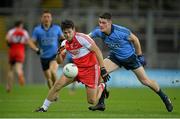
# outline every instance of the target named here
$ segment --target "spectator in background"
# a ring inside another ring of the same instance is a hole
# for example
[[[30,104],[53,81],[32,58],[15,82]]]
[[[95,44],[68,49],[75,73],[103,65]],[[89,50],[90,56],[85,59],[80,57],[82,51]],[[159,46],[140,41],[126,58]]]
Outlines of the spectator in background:
[[[8,31],[8,32],[6,36],[7,43],[9,47],[8,56],[9,54],[9,64],[8,75],[6,87],[7,92],[10,92],[12,90],[13,82],[14,74],[14,70],[17,74],[19,83],[22,87],[25,83],[25,81],[23,69],[23,65],[25,57],[25,44],[28,43],[29,37],[28,32],[24,29],[24,25],[23,21],[19,20],[20,21],[16,21],[14,27]]]

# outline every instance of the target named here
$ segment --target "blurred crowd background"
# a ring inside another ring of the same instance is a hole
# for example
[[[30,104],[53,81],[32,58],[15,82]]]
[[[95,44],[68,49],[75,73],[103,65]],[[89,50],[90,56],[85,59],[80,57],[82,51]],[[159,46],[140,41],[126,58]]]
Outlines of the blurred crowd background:
[[[0,5],[0,78],[0,82],[4,82],[7,76],[7,66],[8,62],[6,41],[5,40],[5,35],[8,30],[12,27],[15,21],[21,19],[25,21],[25,26],[31,36],[31,34],[34,26],[40,23],[40,16],[43,10],[48,9],[53,13],[53,22],[59,24],[62,20],[67,19],[71,19],[75,22],[77,30],[84,33],[88,33],[95,28],[98,22],[98,17],[100,13],[108,11],[108,12],[112,13],[114,23],[124,26],[130,29],[133,33],[137,35],[140,40],[142,46],[143,52],[146,58],[147,62],[146,68],[151,69],[180,69],[180,0],[1,0]],[[24,68],[25,72],[26,82],[31,83],[41,82],[44,81],[39,59],[39,58],[28,46],[26,49],[26,60]],[[97,39],[96,42],[101,49],[106,58],[108,49],[104,45],[100,39]]]

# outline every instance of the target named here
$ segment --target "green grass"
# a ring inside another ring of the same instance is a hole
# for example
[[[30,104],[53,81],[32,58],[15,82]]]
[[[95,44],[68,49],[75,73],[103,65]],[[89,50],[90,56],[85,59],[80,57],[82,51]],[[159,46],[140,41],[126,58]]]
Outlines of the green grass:
[[[86,101],[86,96],[84,88],[78,88],[74,95],[70,95],[67,88],[63,89],[60,94],[60,98],[57,102],[52,104],[49,109],[47,113],[43,113],[31,112],[39,106],[41,106],[46,96],[48,91],[47,86],[37,85],[30,85],[23,87],[14,86],[12,93],[6,93],[4,87],[5,86],[0,85],[0,117],[7,118],[9,117],[14,118],[21,118],[19,117],[28,118],[56,118],[54,117],[66,118],[120,118],[118,117],[125,118],[123,117],[129,118],[133,117],[138,118],[138,117],[143,118],[154,118],[158,117],[167,118],[180,118],[180,88],[170,88],[162,89],[170,96],[174,106],[174,111],[170,113],[166,111],[164,104],[162,102],[158,96],[147,88],[110,88],[110,96],[108,100],[106,100],[106,110],[103,112],[97,111],[93,112],[88,110],[87,107],[89,106]]]

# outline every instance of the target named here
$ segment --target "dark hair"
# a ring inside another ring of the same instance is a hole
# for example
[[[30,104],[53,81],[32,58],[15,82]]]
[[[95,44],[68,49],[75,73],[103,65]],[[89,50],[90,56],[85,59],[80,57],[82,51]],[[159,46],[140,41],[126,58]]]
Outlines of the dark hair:
[[[106,12],[102,14],[98,17],[101,18],[111,20],[111,14],[107,12]]]
[[[15,27],[19,27],[21,25],[25,23],[21,20],[19,20],[15,22],[14,25]]]
[[[46,9],[47,10],[44,10],[42,14],[43,14],[47,13],[52,14],[51,11]]]
[[[73,29],[74,28],[74,24],[73,21],[69,20],[65,20],[61,22],[61,26],[62,30],[64,30],[68,28],[72,28]]]

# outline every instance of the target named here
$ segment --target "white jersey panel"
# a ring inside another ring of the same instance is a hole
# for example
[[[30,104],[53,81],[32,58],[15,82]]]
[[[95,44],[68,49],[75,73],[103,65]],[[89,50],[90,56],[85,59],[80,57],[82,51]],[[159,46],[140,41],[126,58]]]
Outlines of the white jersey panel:
[[[90,54],[90,50],[87,48],[90,48],[91,44],[92,43],[88,42],[88,40],[85,36],[85,34],[77,33],[75,37],[76,37],[77,41],[83,46],[80,48],[76,50],[78,50],[78,54],[77,55],[73,55],[73,57],[74,59],[82,57],[88,54],[89,52]]]

